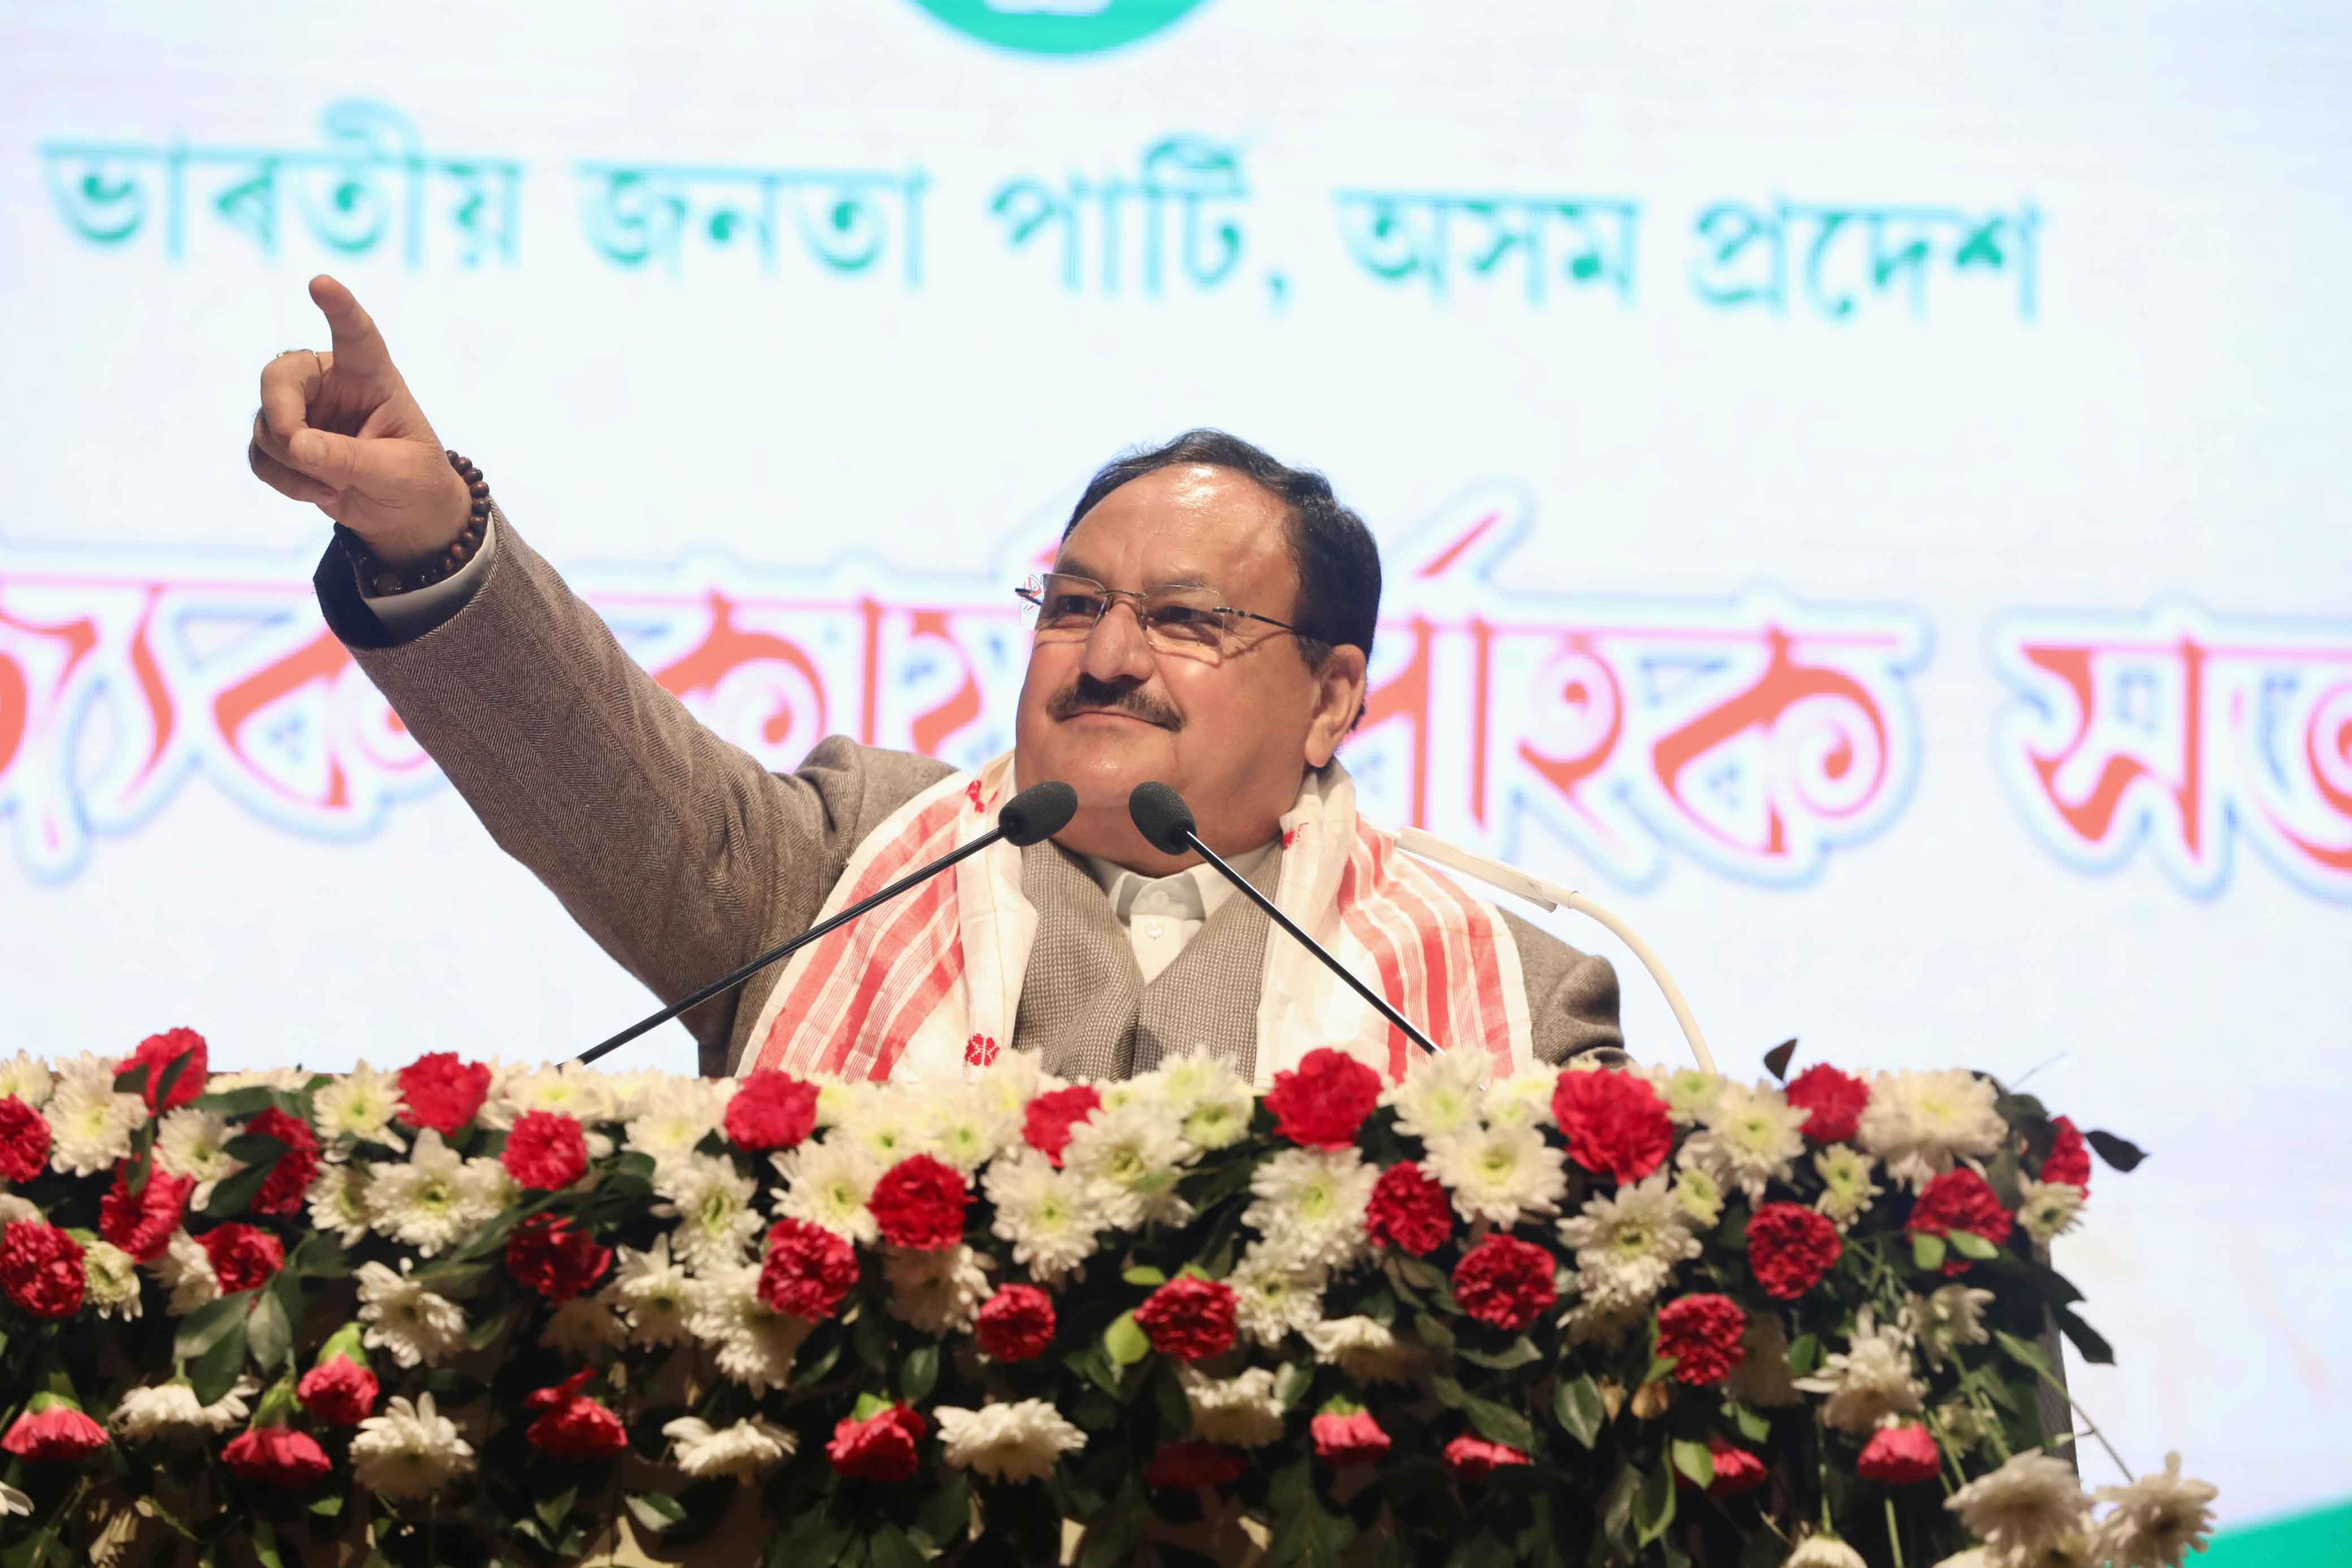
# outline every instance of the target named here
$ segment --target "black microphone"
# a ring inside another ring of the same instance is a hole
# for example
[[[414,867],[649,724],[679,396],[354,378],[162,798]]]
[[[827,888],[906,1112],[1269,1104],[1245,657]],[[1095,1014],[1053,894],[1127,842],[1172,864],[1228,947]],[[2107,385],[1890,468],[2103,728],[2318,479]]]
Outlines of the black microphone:
[[[1193,813],[1172,788],[1156,781],[1139,785],[1130,793],[1129,810],[1133,824],[1152,847],[1172,856],[1196,852],[1268,915],[1279,926],[1315,954],[1326,966],[1412,1040],[1433,1053],[1439,1047],[1303,930],[1200,839]]]
[[[574,1057],[578,1063],[589,1063],[688,1009],[742,983],[761,969],[1002,840],[1024,847],[1047,839],[1069,823],[1079,804],[1075,788],[1063,781],[1043,781],[1017,793],[1002,807],[994,828],[885,888]]]

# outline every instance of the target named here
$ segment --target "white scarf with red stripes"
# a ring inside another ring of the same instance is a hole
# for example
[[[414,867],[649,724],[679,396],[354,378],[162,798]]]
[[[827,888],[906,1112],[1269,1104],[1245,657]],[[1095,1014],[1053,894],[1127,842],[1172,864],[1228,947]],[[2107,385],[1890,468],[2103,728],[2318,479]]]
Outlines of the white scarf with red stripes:
[[[1022,891],[1022,851],[1003,841],[794,956],[757,1014],[740,1071],[767,1068],[859,1079],[964,1076],[994,1060],[1000,1041],[1011,1041],[1038,914]],[[1276,904],[1445,1050],[1487,1051],[1497,1077],[1534,1065],[1528,1006],[1516,944],[1494,907],[1400,850],[1394,839],[1357,817],[1353,783],[1338,764],[1309,776],[1292,810],[1286,815]],[[1256,1087],[1324,1045],[1348,1050],[1400,1078],[1416,1048],[1298,944],[1270,933],[1256,1013]],[[989,830],[1013,784],[1010,752],[971,774],[952,774],[906,802],[859,844],[820,913],[821,920]]]

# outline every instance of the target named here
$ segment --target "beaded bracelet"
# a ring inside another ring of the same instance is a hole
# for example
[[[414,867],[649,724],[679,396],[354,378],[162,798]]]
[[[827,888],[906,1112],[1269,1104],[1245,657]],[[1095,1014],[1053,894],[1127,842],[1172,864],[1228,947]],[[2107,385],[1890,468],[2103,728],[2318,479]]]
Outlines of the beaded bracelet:
[[[478,553],[484,539],[491,506],[488,486],[478,467],[455,450],[446,450],[445,455],[469,487],[470,509],[467,523],[457,537],[441,552],[421,563],[405,569],[394,568],[377,558],[359,534],[338,523],[333,536],[352,565],[368,596],[383,597],[414,591],[443,580]]]

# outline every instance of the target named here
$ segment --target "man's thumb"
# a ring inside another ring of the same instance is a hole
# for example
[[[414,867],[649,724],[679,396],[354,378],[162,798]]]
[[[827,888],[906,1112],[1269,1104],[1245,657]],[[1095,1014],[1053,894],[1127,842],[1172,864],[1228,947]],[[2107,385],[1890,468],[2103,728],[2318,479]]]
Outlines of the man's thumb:
[[[360,441],[348,436],[310,429],[295,432],[287,446],[295,465],[308,476],[338,488],[349,487],[358,480],[362,464]]]

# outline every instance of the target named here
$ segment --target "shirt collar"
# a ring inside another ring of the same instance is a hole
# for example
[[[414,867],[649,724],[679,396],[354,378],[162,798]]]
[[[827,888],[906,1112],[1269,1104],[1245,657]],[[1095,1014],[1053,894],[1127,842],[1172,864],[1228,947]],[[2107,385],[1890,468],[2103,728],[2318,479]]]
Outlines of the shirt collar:
[[[1155,894],[1153,913],[1175,919],[1204,921],[1234,894],[1233,884],[1206,862],[1164,877],[1148,877],[1099,857],[1087,856],[1088,870],[1108,896],[1118,918],[1124,924],[1131,919],[1139,900]],[[1246,879],[1255,875],[1277,846],[1278,838],[1242,854],[1225,857],[1228,864]]]

